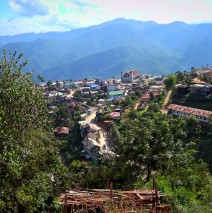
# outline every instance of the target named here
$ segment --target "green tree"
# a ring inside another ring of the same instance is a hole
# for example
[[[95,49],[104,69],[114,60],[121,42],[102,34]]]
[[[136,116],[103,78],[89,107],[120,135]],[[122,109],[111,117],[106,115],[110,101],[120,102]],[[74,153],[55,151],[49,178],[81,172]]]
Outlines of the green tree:
[[[177,82],[177,76],[175,75],[171,75],[167,76],[164,80],[164,84],[166,85],[166,89],[168,90],[172,88]]]
[[[45,80],[44,79],[39,73],[38,76],[38,80],[42,83],[44,83]]]
[[[183,161],[184,163],[188,155],[184,155],[186,147],[183,142],[186,137],[185,126],[185,122],[179,118],[175,119],[171,116],[167,116],[162,114],[154,114],[154,118],[152,115],[145,116],[138,116],[134,119],[132,119],[124,124],[120,130],[121,135],[117,149],[118,154],[126,161],[132,164],[136,167],[141,171],[143,170],[143,174],[149,182],[152,172],[161,170],[161,172],[166,172],[171,170],[175,167],[172,167],[170,162],[174,161],[176,166],[179,162],[179,167]]]
[[[50,80],[48,80],[47,85],[49,88],[52,84],[52,81]]]
[[[31,73],[22,73],[22,69],[28,62],[21,62],[22,55],[17,56],[16,52],[8,54],[4,51],[3,59],[0,62],[0,124],[1,129],[0,136],[0,209],[1,212],[40,212],[46,209],[48,205],[52,205],[59,192],[62,188],[63,184],[60,180],[60,174],[65,169],[62,165],[55,143],[51,137],[45,130],[47,123],[46,102],[38,86],[35,85]]]

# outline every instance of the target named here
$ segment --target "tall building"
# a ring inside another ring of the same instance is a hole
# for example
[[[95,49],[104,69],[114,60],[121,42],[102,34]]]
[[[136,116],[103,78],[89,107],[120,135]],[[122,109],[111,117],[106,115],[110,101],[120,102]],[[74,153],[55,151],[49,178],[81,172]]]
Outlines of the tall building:
[[[135,70],[131,70],[126,72],[121,71],[121,79],[122,83],[133,83],[136,79],[140,78],[141,74]]]

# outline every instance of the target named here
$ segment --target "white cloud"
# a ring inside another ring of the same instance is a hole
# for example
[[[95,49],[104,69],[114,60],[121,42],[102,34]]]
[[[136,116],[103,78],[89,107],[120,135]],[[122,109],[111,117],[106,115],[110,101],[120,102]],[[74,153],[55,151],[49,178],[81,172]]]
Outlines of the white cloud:
[[[106,10],[112,15],[116,15],[118,17],[122,17],[135,18],[143,20],[153,20],[160,23],[167,23],[178,20],[180,21],[189,22],[200,21],[198,22],[212,20],[212,0],[109,0],[105,1],[99,0],[85,0],[83,1],[98,5],[100,9],[104,8]]]
[[[152,20],[161,23],[169,23],[175,21],[182,21],[190,23],[193,22],[204,22],[212,20],[212,0],[134,0],[61,0],[9,0],[10,6],[18,16],[8,21],[0,20],[0,34],[15,34],[27,32],[63,31],[78,27],[84,27],[100,23],[120,17],[129,18],[146,21]]]
[[[0,23],[1,35],[12,35],[26,33],[34,32],[35,33],[45,32],[54,31],[67,31],[67,28],[61,25],[57,25],[51,18],[45,17],[35,17],[31,18],[28,17],[24,18],[19,18],[13,19],[10,21],[4,20],[0,20]]]
[[[39,15],[43,16],[48,14],[49,13],[49,9],[47,4],[42,0],[9,0],[9,4],[10,6],[14,11],[16,13],[21,16],[25,16],[32,17],[38,15]]]

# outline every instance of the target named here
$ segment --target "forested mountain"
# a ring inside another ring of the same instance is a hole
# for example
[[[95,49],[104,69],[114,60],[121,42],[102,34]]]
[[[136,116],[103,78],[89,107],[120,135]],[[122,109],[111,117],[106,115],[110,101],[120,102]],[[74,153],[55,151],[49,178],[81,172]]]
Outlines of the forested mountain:
[[[73,79],[87,77],[102,77],[119,76],[121,70],[125,70],[134,68],[143,73],[151,73],[166,74],[180,70],[188,70],[191,66],[201,67],[211,63],[212,54],[208,50],[212,48],[212,41],[211,37],[212,31],[212,24],[203,24],[191,25],[180,22],[176,22],[169,24],[158,24],[154,22],[146,22],[122,19],[118,19],[95,26],[78,29],[66,32],[56,32],[36,34],[25,34],[14,36],[0,36],[0,43],[1,49],[10,49],[24,52],[24,57],[30,61],[29,69],[34,69],[47,79],[60,79],[71,78]]]

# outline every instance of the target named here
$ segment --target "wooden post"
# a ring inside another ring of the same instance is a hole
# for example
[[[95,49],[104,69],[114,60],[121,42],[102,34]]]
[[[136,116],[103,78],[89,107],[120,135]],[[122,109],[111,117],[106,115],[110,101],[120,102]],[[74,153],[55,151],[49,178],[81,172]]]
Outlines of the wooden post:
[[[110,193],[111,201],[113,196],[113,190],[112,192],[113,188],[113,184],[111,180],[110,183]]]
[[[156,205],[156,189],[155,184],[155,180],[153,177],[153,192],[154,190],[153,196],[153,200],[152,207],[155,207]]]
[[[67,213],[67,195],[65,194],[64,204],[63,213]]]
[[[159,205],[160,203],[159,196],[158,195],[157,184],[155,180],[155,193],[156,201],[156,205]]]

